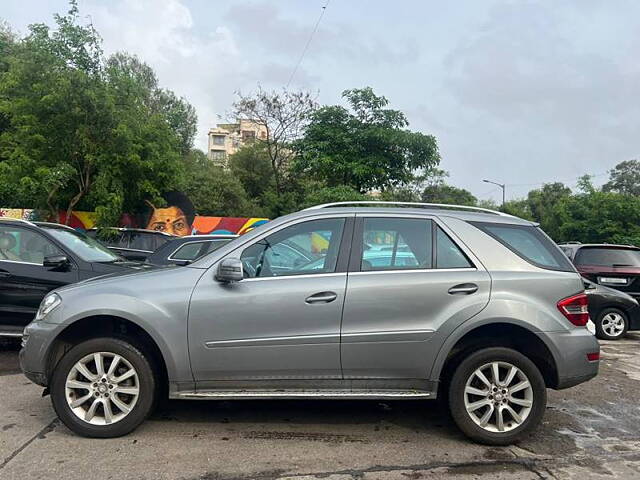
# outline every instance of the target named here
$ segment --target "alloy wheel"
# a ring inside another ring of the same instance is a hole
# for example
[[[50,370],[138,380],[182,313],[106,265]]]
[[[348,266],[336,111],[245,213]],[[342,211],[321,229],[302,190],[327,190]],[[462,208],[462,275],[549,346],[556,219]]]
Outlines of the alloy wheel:
[[[474,423],[487,431],[500,433],[510,431],[522,425],[532,411],[533,401],[533,388],[529,380],[522,370],[508,362],[500,361],[487,363],[476,369],[467,380],[464,391],[464,403],[467,413]]]
[[[614,312],[610,312],[603,316],[601,322],[602,330],[608,335],[612,337],[616,337],[621,335],[624,331],[625,327],[625,321],[623,317],[620,313]]]
[[[65,382],[65,397],[70,410],[80,419],[92,425],[108,425],[121,421],[132,411],[138,401],[140,390],[140,385],[138,374],[130,362],[120,355],[109,352],[97,352],[85,356],[81,359],[70,369]]]

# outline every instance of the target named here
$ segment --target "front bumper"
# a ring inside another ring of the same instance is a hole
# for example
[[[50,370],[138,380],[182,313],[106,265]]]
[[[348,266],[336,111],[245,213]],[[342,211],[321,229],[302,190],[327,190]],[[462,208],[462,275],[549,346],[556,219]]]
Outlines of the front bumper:
[[[590,333],[586,328],[574,328],[567,332],[539,332],[538,335],[551,350],[557,367],[557,380],[556,389],[568,388],[587,381],[593,378],[597,375],[599,367],[599,361],[588,361],[587,354],[600,353],[599,344],[595,336]]]
[[[58,333],[64,326],[57,324],[53,324],[40,321],[38,322],[33,322],[25,328],[22,343],[22,347],[19,353],[19,361],[21,369],[24,374],[28,379],[37,384],[45,387],[48,385],[47,368],[48,358],[52,341],[56,338]]]

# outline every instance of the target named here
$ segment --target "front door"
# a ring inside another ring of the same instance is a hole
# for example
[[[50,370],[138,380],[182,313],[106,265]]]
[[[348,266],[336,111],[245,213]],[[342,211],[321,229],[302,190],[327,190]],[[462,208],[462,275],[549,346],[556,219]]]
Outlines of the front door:
[[[37,232],[19,225],[3,224],[0,228],[0,331],[5,333],[15,330],[19,331],[33,319],[41,301],[48,292],[58,287],[78,281],[78,270],[74,266],[64,271],[53,270],[43,266],[43,261],[45,256],[64,254],[60,249],[44,236]]]
[[[341,244],[350,241],[353,217],[336,216],[301,221],[283,226],[230,253],[227,257],[241,258],[246,279],[232,284],[219,283],[214,277],[215,265],[203,275],[193,292],[189,314],[189,344],[193,373],[201,388],[206,388],[206,381],[225,380],[288,379],[341,379],[340,350],[340,323],[345,294],[347,258],[341,254]]]
[[[478,261],[473,260],[470,252],[465,253],[436,220],[420,216],[359,215],[356,226],[342,326],[342,344],[341,351],[344,379],[426,379],[439,346],[437,336],[446,337],[447,332],[485,307],[489,299],[490,277]]]

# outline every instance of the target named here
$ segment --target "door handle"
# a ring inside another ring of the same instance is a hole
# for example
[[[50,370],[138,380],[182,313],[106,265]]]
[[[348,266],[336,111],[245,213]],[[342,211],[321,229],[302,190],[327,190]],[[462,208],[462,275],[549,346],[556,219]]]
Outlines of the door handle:
[[[329,303],[333,301],[337,298],[337,294],[334,292],[327,291],[325,292],[320,292],[312,295],[306,298],[305,302],[308,304],[321,303]]]
[[[447,292],[452,295],[467,295],[475,293],[478,289],[478,285],[471,283],[460,284],[452,287]]]

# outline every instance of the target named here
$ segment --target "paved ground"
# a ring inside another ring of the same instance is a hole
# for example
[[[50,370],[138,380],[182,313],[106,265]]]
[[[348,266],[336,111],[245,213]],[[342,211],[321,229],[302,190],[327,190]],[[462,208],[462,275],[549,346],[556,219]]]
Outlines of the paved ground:
[[[121,439],[93,440],[76,437],[57,421],[48,398],[41,398],[41,389],[28,382],[18,371],[16,348],[0,344],[0,479],[208,479],[212,480],[251,479],[366,479],[475,478],[479,476],[504,479],[569,478],[584,480],[592,478],[640,478],[640,354],[640,334],[635,334],[622,341],[603,343],[604,356],[599,377],[589,383],[561,392],[550,392],[550,402],[542,427],[517,447],[491,448],[472,444],[465,440],[436,402],[332,402],[328,401],[216,402],[171,402],[133,434]]]

